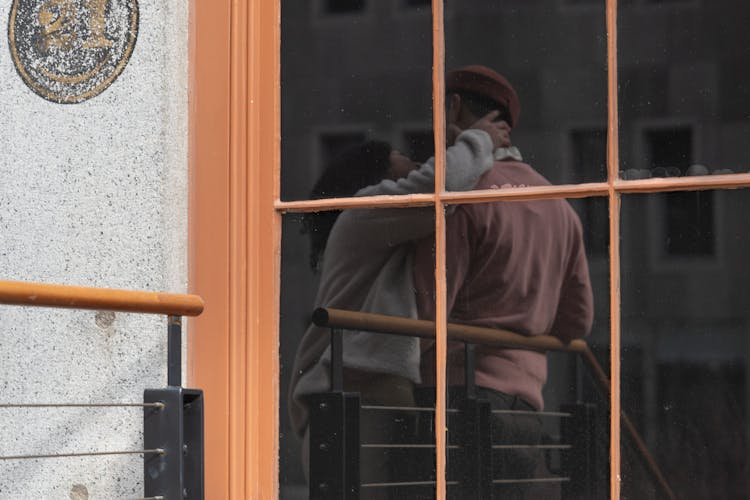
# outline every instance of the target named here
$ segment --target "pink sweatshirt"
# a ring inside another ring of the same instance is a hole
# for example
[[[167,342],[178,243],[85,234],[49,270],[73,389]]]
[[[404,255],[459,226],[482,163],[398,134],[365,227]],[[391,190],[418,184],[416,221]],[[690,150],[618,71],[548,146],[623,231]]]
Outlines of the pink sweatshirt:
[[[552,334],[566,341],[589,334],[593,318],[593,299],[580,219],[565,200],[533,201],[501,202],[461,205],[446,222],[447,266],[447,306],[449,321],[473,325],[507,329],[526,335]],[[542,389],[547,377],[546,355],[538,352],[490,348],[477,346],[476,385],[521,397],[540,411],[543,407]],[[492,169],[481,178],[475,189],[502,189],[506,187],[548,185],[548,181],[525,163],[514,161],[496,161]],[[434,319],[434,272],[433,239],[426,239],[419,244],[416,251],[414,279],[420,318]],[[453,343],[449,346],[448,381],[451,386],[463,383],[462,346]],[[425,342],[422,355],[422,381],[428,385],[435,380],[433,342]]]

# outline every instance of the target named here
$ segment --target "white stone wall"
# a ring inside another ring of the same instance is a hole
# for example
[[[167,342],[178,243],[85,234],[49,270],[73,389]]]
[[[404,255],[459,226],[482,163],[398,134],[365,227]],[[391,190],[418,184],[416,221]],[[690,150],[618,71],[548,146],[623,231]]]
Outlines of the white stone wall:
[[[54,104],[33,93],[18,75],[10,55],[7,32],[11,0],[0,0],[0,131],[0,279],[175,292],[186,290],[187,160],[187,56],[188,2],[140,1],[139,35],[132,56],[121,75],[102,94],[78,104]],[[166,386],[166,321],[164,317],[0,306],[0,403],[95,402],[141,402],[143,388]],[[0,455],[141,449],[142,445],[142,409],[14,409],[0,408]],[[0,500],[57,499],[132,499],[142,497],[142,456],[0,461]]]

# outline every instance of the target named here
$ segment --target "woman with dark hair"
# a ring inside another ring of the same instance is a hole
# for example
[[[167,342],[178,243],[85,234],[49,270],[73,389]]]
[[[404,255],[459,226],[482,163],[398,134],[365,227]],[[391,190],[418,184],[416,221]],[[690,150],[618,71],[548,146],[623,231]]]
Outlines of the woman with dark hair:
[[[413,318],[418,317],[412,276],[413,262],[412,242],[427,237],[434,232],[434,207],[405,208],[353,209],[309,214],[305,219],[305,226],[311,237],[311,265],[322,272],[315,307],[329,307]],[[384,405],[409,405],[413,400],[413,384],[420,382],[419,339],[361,332],[347,332],[343,340],[344,388],[360,392],[363,402]],[[419,166],[383,142],[369,142],[345,152],[328,167],[314,186],[312,198],[356,196],[392,195],[434,192],[434,157]],[[330,387],[329,367],[330,363],[329,332],[311,324],[297,348],[290,387],[290,415],[293,427],[306,445],[308,414],[304,399],[306,395],[327,391]],[[502,140],[502,133],[493,122],[498,112],[492,112],[461,133],[446,153],[446,189],[453,191],[470,190],[492,165],[495,146]],[[302,461],[307,462],[306,449]]]
[[[380,141],[370,141],[346,149],[333,160],[316,182],[309,196],[312,200],[328,198],[337,198],[350,197],[364,187],[377,184],[384,179],[396,180],[391,174],[391,155],[400,153],[392,150],[388,143]],[[316,272],[320,271],[321,257],[332,228],[341,211],[333,210],[330,211],[305,213],[302,220],[303,231],[310,236],[310,266]]]

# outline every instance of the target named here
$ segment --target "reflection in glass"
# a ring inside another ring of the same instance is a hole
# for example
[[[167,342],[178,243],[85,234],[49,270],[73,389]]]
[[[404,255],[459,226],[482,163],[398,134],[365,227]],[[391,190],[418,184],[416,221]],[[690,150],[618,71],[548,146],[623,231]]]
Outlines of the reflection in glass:
[[[294,221],[311,240],[307,263],[318,279],[315,300],[301,303],[307,308],[301,318],[306,321],[314,307],[327,307],[417,319],[417,304],[412,277],[416,241],[425,240],[431,249],[435,224],[433,207],[391,209],[384,208],[332,210],[285,217],[287,221]],[[362,404],[361,439],[366,446],[361,449],[361,476],[364,498],[379,498],[384,486],[365,486],[374,484],[404,482],[413,476],[423,481],[434,481],[434,449],[424,444],[434,436],[431,412],[371,410],[365,406],[412,407],[420,402],[414,384],[434,387],[434,382],[421,379],[419,338],[377,335],[365,330],[346,333],[343,338],[343,388],[360,394]],[[317,443],[319,435],[341,435],[342,430],[329,429],[317,435],[315,422],[317,394],[331,392],[335,377],[329,366],[335,364],[330,333],[317,325],[288,330],[282,321],[282,365],[292,365],[291,373],[286,376],[290,427],[301,440],[303,448],[297,453],[304,470],[309,462],[313,487],[324,483],[313,468],[320,464],[316,443],[331,448],[333,443]],[[315,199],[361,195],[395,195],[431,191],[434,185],[434,160],[418,165],[384,142],[369,141],[350,147],[331,160],[312,188],[310,197]],[[446,185],[455,190],[471,189],[493,163],[493,144],[488,133],[477,129],[461,132],[446,152]],[[285,307],[288,299],[293,308],[301,304],[296,295],[305,281],[315,287],[313,279],[286,280],[305,260],[286,258],[299,250],[296,245],[286,250],[297,235],[285,227],[282,269],[282,314],[288,319]],[[394,487],[386,493],[410,497],[416,493],[409,486],[404,493]],[[431,254],[419,260],[434,269],[434,260]],[[435,485],[429,483],[420,487],[432,491]],[[309,442],[309,461],[303,447]],[[421,446],[406,447],[401,444],[417,444]]]
[[[606,27],[604,1],[598,0],[599,8],[583,9],[570,1],[555,2],[553,9],[548,2],[499,2],[495,0],[453,1],[445,3],[446,69],[453,70],[472,65],[482,65],[504,76],[517,95],[519,111],[510,135],[511,143],[518,148],[524,161],[532,166],[554,184],[603,181],[607,179],[604,164],[581,163],[580,146],[589,147],[589,141],[580,142],[580,131],[604,131],[607,121]],[[487,86],[476,79],[473,88],[463,88],[484,97],[492,97]],[[510,112],[508,100],[499,95],[493,101]],[[452,88],[447,78],[446,82],[448,110],[451,103]],[[593,140],[607,138],[605,134]]]
[[[526,202],[505,202],[459,205],[446,221],[448,321],[452,322],[508,330],[524,336],[554,335],[567,341],[585,336],[600,359],[607,360],[609,343],[608,256],[587,251],[585,241],[595,241],[594,249],[607,248],[608,229],[582,225],[577,209],[584,210],[586,200],[576,200],[574,205],[564,200],[542,200]],[[578,355],[571,353],[550,353],[476,345],[474,375],[477,399],[487,401],[493,410],[485,442],[489,442],[493,498],[603,498],[608,488],[608,399],[596,391],[596,380]],[[454,495],[473,482],[470,443],[465,443],[470,408],[466,399],[466,361],[464,345],[452,344],[448,361],[449,404],[457,411],[449,414],[448,481],[456,481]],[[496,165],[481,182],[504,184],[509,178],[533,185],[538,175],[523,164]],[[417,248],[415,283],[418,289],[432,291],[429,269],[420,265],[420,255],[429,255],[429,248]],[[420,313],[428,317],[432,312],[429,299],[420,302]],[[586,467],[576,451],[586,449],[591,458]]]
[[[432,134],[432,34],[429,6],[425,15],[417,14],[425,9],[419,2],[387,2],[372,0],[317,0],[298,2],[282,2],[281,79],[282,144],[281,195],[284,200],[306,200],[313,185],[329,161],[348,147],[368,139],[386,141],[415,161],[423,162],[432,155],[432,141],[425,149],[423,138],[414,132]]]
[[[750,15],[750,3],[731,0],[654,2],[649,0],[631,0],[630,4],[620,6],[618,14],[618,55],[621,176],[624,180],[737,173],[748,172],[749,156],[744,143],[750,129],[750,92],[747,61],[750,56],[750,34],[746,28]]]
[[[412,498],[423,494],[430,498],[434,489],[434,432],[432,405],[426,402],[425,410],[403,410],[421,403],[414,384],[435,385],[421,378],[419,338],[373,334],[369,328],[343,334],[343,389],[358,393],[361,403],[359,432],[362,442],[359,464],[349,462],[361,476],[362,498]],[[316,299],[306,304],[305,321],[314,307],[328,307],[417,319],[417,310],[412,277],[415,242],[425,240],[432,245],[435,224],[433,207],[393,209],[381,208],[319,211],[302,215],[295,220],[310,239],[309,268],[318,273]],[[340,391],[333,383],[337,376],[329,368],[337,363],[330,332],[319,325],[288,331],[282,321],[282,357],[282,364],[291,365],[287,380],[289,426],[301,441],[297,460],[308,474],[312,488],[332,490],[331,479],[323,475],[336,469],[322,470],[336,447],[333,436],[353,436],[349,430],[325,427],[352,422],[349,413],[343,421],[329,418],[340,402],[320,398],[339,397],[329,393]],[[345,149],[332,155],[310,191],[310,199],[422,193],[434,191],[434,157],[423,163],[415,162],[383,141],[356,142],[362,137],[354,135],[331,141],[327,144],[349,143]],[[483,120],[472,129],[460,132],[446,152],[446,187],[455,190],[470,190],[493,164],[494,145],[489,121]],[[301,287],[299,281],[286,281],[286,277],[299,266],[299,260],[289,261],[285,255],[282,268],[282,310],[288,299],[296,306],[300,305],[293,292]],[[432,255],[420,260],[434,269]],[[294,235],[284,231],[285,245]],[[406,482],[421,484],[407,486],[392,484]]]
[[[357,13],[365,9],[366,4],[366,0],[324,0],[324,13],[333,15],[334,14]]]
[[[677,498],[684,499],[722,498],[731,499],[748,498],[750,463],[748,400],[750,393],[747,377],[750,325],[750,296],[746,284],[749,277],[746,252],[749,242],[745,215],[750,207],[750,191],[741,190],[674,193],[622,196],[622,403],[646,440]],[[662,498],[658,486],[634,454],[632,442],[623,436],[623,498],[632,499]],[[678,232],[673,222],[675,213],[681,214]]]
[[[311,325],[312,311],[320,306],[416,319],[416,299],[411,278],[414,244],[421,239],[434,240],[434,207],[416,208],[355,209],[304,214],[286,214],[283,219],[281,303],[280,470],[281,499],[307,498],[309,476],[313,488],[333,488],[319,469],[334,461],[329,455],[336,447],[337,425],[352,425],[360,435],[352,441],[359,451],[359,459],[347,462],[359,476],[362,498],[434,498],[434,410],[430,407],[417,410],[416,386],[421,383],[419,338],[373,333],[365,329],[342,331],[343,390],[358,394],[360,411],[343,415],[329,409],[335,408],[335,402],[319,399],[332,392],[331,366],[334,355],[331,350],[331,329]],[[421,486],[385,487],[381,483],[425,481]],[[331,412],[321,416],[321,404],[325,404]],[[325,185],[325,176],[315,186]],[[348,429],[347,439],[355,435]]]

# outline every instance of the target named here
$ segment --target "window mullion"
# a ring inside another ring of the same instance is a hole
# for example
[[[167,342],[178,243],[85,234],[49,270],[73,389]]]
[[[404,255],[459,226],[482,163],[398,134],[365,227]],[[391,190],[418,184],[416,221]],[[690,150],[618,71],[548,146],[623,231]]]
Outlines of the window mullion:
[[[436,500],[446,500],[446,446],[447,442],[446,397],[447,331],[445,261],[446,263],[445,226],[445,213],[440,198],[445,186],[445,163],[446,155],[445,132],[445,106],[444,77],[445,67],[443,0],[432,0],[433,25],[433,123],[435,150],[435,258],[436,302],[435,307],[436,337],[435,383],[436,387],[435,422]]]
[[[608,135],[607,158],[609,193],[610,276],[610,405],[610,499],[620,500],[621,483],[620,394],[620,321],[621,317],[620,310],[620,195],[615,185],[619,172],[619,138],[617,48],[617,0],[606,0],[606,18],[608,39],[607,43],[608,65]]]

